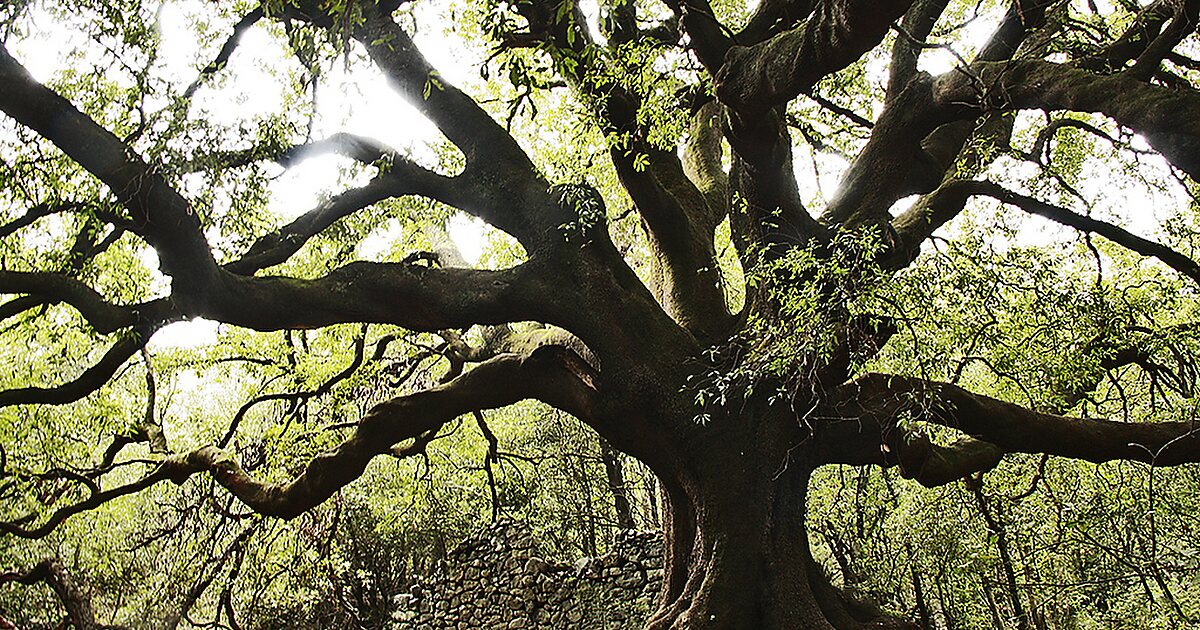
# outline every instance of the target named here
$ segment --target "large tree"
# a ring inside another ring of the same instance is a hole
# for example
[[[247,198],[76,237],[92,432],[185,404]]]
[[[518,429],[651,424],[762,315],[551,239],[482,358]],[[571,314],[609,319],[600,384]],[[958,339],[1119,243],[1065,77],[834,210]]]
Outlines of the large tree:
[[[1139,366],[1152,375],[1165,372],[1144,338],[1167,333],[1115,324],[1076,345],[1080,361],[1045,404],[1018,405],[927,376],[964,371],[870,372],[873,358],[921,316],[899,310],[887,289],[910,276],[939,281],[921,246],[981,196],[1085,233],[1102,273],[1146,258],[1160,277],[1200,281],[1200,266],[1181,248],[1092,215],[1085,201],[1105,192],[1079,170],[1050,161],[1054,147],[1111,159],[1160,154],[1183,191],[1200,175],[1200,93],[1195,89],[1197,1],[1173,0],[1099,8],[1089,2],[892,2],[765,0],[751,7],[700,0],[601,1],[597,19],[584,4],[553,0],[470,3],[470,30],[495,51],[482,67],[484,92],[457,88],[417,50],[407,2],[274,0],[212,10],[228,36],[192,84],[153,79],[154,54],[122,58],[133,81],[110,92],[51,87],[30,77],[19,54],[31,6],[9,6],[8,48],[0,51],[0,110],[14,123],[4,157],[5,267],[0,276],[4,319],[87,322],[71,343],[104,343],[90,368],[0,392],[0,404],[15,409],[86,403],[139,357],[156,330],[196,317],[257,331],[288,331],[362,322],[442,335],[450,369],[442,382],[383,401],[343,431],[345,438],[286,481],[252,474],[236,445],[245,407],[205,443],[185,450],[148,414],[99,450],[102,464],[83,473],[57,469],[18,478],[73,487],[77,500],[0,524],[10,536],[42,538],[72,516],[159,483],[208,476],[256,513],[291,520],[360,478],[374,457],[415,453],[459,416],[534,399],[570,414],[657,474],[664,499],[665,580],[650,627],[811,628],[899,627],[906,624],[839,590],[813,558],[804,516],[810,476],[825,464],[896,466],[902,475],[933,488],[993,469],[1008,453],[1037,453],[1100,462],[1126,459],[1164,467],[1200,461],[1200,433],[1188,417],[1131,422],[1074,416],[1113,368]],[[286,124],[246,137],[193,124],[190,101],[217,83],[247,29],[280,27],[307,68],[327,67],[321,57],[367,56],[379,77],[435,126],[452,147],[436,166],[369,138],[343,133],[315,139]],[[346,260],[385,206],[415,196],[474,216],[515,239],[516,264],[502,269],[470,268],[447,246],[382,261]],[[370,179],[335,195],[282,226],[265,216],[245,181],[263,180],[262,161],[288,164],[321,152],[356,160]],[[145,7],[97,4],[111,12],[94,42],[151,41]],[[821,202],[796,155],[844,155],[836,193]],[[149,446],[147,473],[131,480],[108,476],[135,442]],[[322,267],[294,263],[337,229],[343,248]],[[557,101],[581,146],[549,149],[572,136],[537,128]],[[137,270],[143,259],[126,252],[149,246],[169,284]],[[549,163],[554,151],[593,161],[573,174]],[[983,301],[1039,292],[1004,283]],[[921,68],[949,51],[954,60],[937,76]],[[57,365],[53,357],[28,358],[28,367]],[[1174,223],[1177,244],[1192,233]]]

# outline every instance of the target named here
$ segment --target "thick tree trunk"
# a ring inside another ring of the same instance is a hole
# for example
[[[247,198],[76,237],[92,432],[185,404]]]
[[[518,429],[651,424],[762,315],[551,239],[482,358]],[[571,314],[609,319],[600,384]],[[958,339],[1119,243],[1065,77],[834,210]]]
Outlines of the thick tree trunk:
[[[686,628],[825,629],[913,627],[881,613],[875,607],[849,601],[831,582],[811,555],[804,519],[808,479],[818,464],[795,439],[782,439],[783,435],[763,435],[761,431],[755,440],[741,440],[730,434],[716,436],[709,448],[703,448],[662,480],[669,503],[665,519],[665,578],[658,609],[647,624],[650,629]]]

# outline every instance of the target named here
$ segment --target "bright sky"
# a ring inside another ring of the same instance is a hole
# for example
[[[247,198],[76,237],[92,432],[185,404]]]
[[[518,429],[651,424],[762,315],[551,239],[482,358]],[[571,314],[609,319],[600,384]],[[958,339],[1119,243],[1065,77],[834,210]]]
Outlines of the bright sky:
[[[442,139],[437,129],[394,93],[372,68],[349,70],[336,62],[319,90],[314,139],[345,131],[373,137],[432,167],[438,158],[430,146]],[[271,70],[295,63],[261,23],[248,31],[222,74],[223,80],[200,90],[196,95],[192,114],[228,124],[244,119],[248,112],[278,111],[283,108],[283,78]],[[338,170],[347,159],[326,155],[308,160],[280,173],[272,182],[270,208],[279,215],[281,224],[312,208],[322,197],[350,187]],[[413,36],[423,52],[450,82],[460,85],[470,83],[485,51],[468,49],[458,38],[448,37],[433,25],[449,23],[444,3],[424,2],[414,4],[420,29]],[[163,74],[184,87],[210,59],[200,57],[200,45],[188,23],[188,14],[209,10],[201,0],[165,2],[158,18],[164,44],[159,63]],[[35,15],[34,35],[13,47],[13,51],[37,79],[44,82],[69,65],[70,51],[88,45],[84,37],[43,15]],[[1154,207],[1174,208],[1184,201],[1180,192],[1112,187],[1101,195],[1085,189],[1085,195],[1102,198],[1107,209],[1133,221],[1135,231],[1151,234],[1157,222]],[[215,340],[216,325],[208,321],[176,323],[156,335],[152,345],[158,347],[209,343]],[[451,220],[447,230],[468,261],[475,263],[481,254],[486,227],[478,221],[460,215]],[[810,161],[798,155],[795,168],[803,186],[821,186],[826,199],[831,197],[844,164],[824,163],[819,183],[814,177]],[[361,245],[359,254],[369,259],[385,249],[396,233],[395,222],[382,226]],[[958,60],[947,50],[929,50],[922,56],[921,69],[935,74],[951,70]],[[984,15],[966,25],[966,41],[981,42],[996,27],[997,15]],[[1045,222],[1033,220],[1028,238],[1038,240],[1060,229]],[[867,71],[876,82],[885,82],[886,66],[878,64]],[[1104,185],[1116,180],[1112,173],[1097,172],[1094,179]]]
[[[335,63],[319,88],[314,139],[340,131],[373,137],[428,166],[437,165],[437,155],[430,147],[442,138],[438,129],[401,98],[372,69],[347,70],[344,64]],[[192,116],[201,115],[219,123],[231,124],[246,118],[247,112],[280,111],[283,107],[283,78],[270,70],[293,63],[280,43],[260,23],[246,32],[223,74],[222,84],[203,87],[195,95]],[[339,168],[349,161],[337,156],[318,156],[279,171],[271,184],[270,209],[279,215],[281,224],[313,208],[321,198],[362,182],[346,182]],[[200,44],[187,19],[193,11],[206,11],[203,1],[166,2],[158,15],[163,45],[159,62],[162,76],[172,77],[181,88],[191,82],[208,59],[199,58]],[[87,38],[44,15],[35,13],[33,33],[11,50],[38,81],[47,82],[69,64],[71,51],[88,47]],[[429,59],[449,81],[462,85],[478,62],[478,51],[467,50],[460,42],[427,28],[419,30],[413,37]],[[150,347],[202,345],[216,341],[217,325],[204,319],[170,325],[155,335]],[[475,263],[481,255],[486,226],[462,214],[449,220],[448,232],[469,263]],[[364,241],[360,252],[366,259],[378,255],[397,234],[395,222],[382,227]],[[440,9],[435,3],[418,3],[417,18],[424,24],[433,24]],[[157,267],[153,251],[147,252],[147,262]]]

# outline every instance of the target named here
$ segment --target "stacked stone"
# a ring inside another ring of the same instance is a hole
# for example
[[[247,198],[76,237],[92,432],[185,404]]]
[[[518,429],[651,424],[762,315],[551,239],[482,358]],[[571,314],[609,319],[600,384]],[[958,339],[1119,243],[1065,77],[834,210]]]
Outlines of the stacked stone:
[[[571,566],[546,559],[526,524],[504,519],[464,541],[449,554],[446,563],[433,575],[419,580],[408,592],[394,596],[393,627],[423,630],[510,629],[619,629],[640,627],[650,612],[662,578],[661,538],[655,533],[627,531],[618,535],[612,553],[596,558],[583,558]]]

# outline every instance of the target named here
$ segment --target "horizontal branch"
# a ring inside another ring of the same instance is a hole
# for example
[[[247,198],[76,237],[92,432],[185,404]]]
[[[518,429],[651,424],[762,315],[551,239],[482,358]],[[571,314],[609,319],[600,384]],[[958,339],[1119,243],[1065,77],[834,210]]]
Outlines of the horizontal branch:
[[[55,273],[37,272],[0,271],[0,293],[11,294],[26,294],[40,298],[38,304],[65,303],[75,308],[96,331],[102,334],[108,334],[116,330],[133,325],[139,319],[136,307],[114,305],[108,302],[99,293],[83,282],[70,276]]]
[[[545,308],[563,294],[564,287],[551,284],[541,263],[531,261],[510,269],[494,271],[456,268],[435,268],[409,263],[382,263],[358,261],[339,268],[322,277],[313,280],[276,276],[252,277],[222,274],[220,286],[190,302],[186,316],[200,317],[261,331],[308,329],[349,322],[393,324],[420,331],[434,331],[450,328],[464,328],[476,324],[498,324],[519,321],[543,321],[552,315]]]
[[[989,471],[997,466],[1005,454],[1004,450],[988,442],[963,435],[948,445],[939,445],[917,431],[902,430],[898,429],[885,436],[884,446],[887,454],[893,454],[902,477],[913,479],[930,488],[941,486],[976,473]]]
[[[52,533],[60,525],[72,516],[95,509],[110,501],[142,491],[162,481],[168,480],[175,467],[165,465],[175,460],[169,459],[148,475],[133,482],[105,490],[91,493],[87,499],[61,508],[52,513],[43,523],[35,527],[26,527],[22,524],[26,519],[14,522],[0,521],[0,532],[28,539],[41,539]]]
[[[831,418],[846,418],[832,423],[828,432],[841,440],[841,454],[848,460],[864,459],[861,463],[880,463],[877,453],[895,449],[896,442],[892,435],[901,420],[926,422],[952,428],[990,446],[966,442],[961,447],[939,447],[938,455],[953,458],[955,449],[981,466],[988,462],[993,447],[1008,453],[1042,453],[1099,463],[1118,460],[1136,461],[1158,466],[1169,466],[1200,462],[1200,424],[1189,422],[1148,422],[1128,423],[1097,419],[1083,419],[1038,412],[1019,405],[971,392],[951,384],[895,375],[869,374],[841,388],[829,407]]]
[[[346,156],[366,165],[371,165],[388,156],[397,156],[395,150],[371,138],[343,132],[339,132],[318,140],[281,148],[260,146],[243,149],[221,150],[210,153],[197,155],[186,161],[180,168],[183,172],[194,172],[211,168],[235,168],[263,161],[270,161],[287,168],[314,157],[333,154]]]
[[[960,115],[971,117],[983,110],[1040,109],[1048,111],[1064,110],[1102,114],[1145,136],[1152,146],[1176,166],[1200,182],[1200,95],[1192,90],[1176,90],[1145,83],[1127,74],[1101,75],[1068,65],[1036,60],[974,63],[967,72],[950,73],[939,79],[935,97],[944,109],[959,110]]]
[[[44,538],[70,517],[97,508],[117,498],[140,492],[164,480],[181,484],[195,474],[206,472],[238,499],[260,514],[290,519],[323,502],[347,484],[361,476],[369,462],[379,454],[409,452],[393,447],[406,439],[416,439],[418,444],[429,442],[437,428],[461,415],[475,411],[502,407],[531,397],[587,420],[595,415],[596,376],[574,352],[558,346],[543,346],[526,355],[501,354],[445,384],[378,404],[358,423],[353,434],[333,450],[311,460],[303,473],[287,483],[268,483],[253,479],[229,454],[214,445],[165,457],[148,475],[129,483],[103,490],[93,486],[87,499],[55,510],[41,525],[26,527],[27,519],[0,523],[0,532],[31,539]]]

